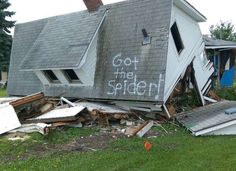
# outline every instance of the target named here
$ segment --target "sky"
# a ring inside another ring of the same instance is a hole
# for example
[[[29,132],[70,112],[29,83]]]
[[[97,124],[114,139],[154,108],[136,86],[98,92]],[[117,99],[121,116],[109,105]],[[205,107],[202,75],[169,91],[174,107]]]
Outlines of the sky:
[[[11,18],[19,23],[23,23],[39,19],[53,16],[58,15],[74,12],[87,9],[86,8],[82,0],[8,0],[12,5],[8,9],[16,12],[16,14]],[[186,0],[191,4],[199,11],[208,19],[206,23],[199,23],[203,34],[209,34],[209,29],[210,25],[219,23],[219,21],[227,21],[232,22],[236,27],[236,16],[234,12],[236,5],[236,0]],[[118,2],[123,0],[103,0],[104,5],[105,4]]]

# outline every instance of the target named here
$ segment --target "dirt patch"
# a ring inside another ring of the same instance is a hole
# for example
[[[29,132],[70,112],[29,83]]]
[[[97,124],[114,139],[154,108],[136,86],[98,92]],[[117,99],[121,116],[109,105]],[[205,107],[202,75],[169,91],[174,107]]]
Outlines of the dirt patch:
[[[31,157],[42,157],[58,152],[81,152],[96,151],[105,149],[110,145],[108,144],[122,138],[128,138],[123,133],[119,133],[101,132],[94,135],[92,135],[84,137],[80,137],[79,139],[73,140],[63,144],[45,144],[47,143],[41,144],[36,144],[29,148],[26,152],[19,155],[9,155],[4,158],[4,162],[9,163],[9,162],[13,162],[17,160],[26,160],[30,158]]]
[[[118,139],[125,138],[127,137],[124,134],[120,133],[99,133],[99,134],[87,136],[88,137],[81,137],[80,139],[72,141],[71,142],[66,144],[67,145],[59,145],[62,152],[63,151],[96,151],[104,149],[108,147],[109,143]]]

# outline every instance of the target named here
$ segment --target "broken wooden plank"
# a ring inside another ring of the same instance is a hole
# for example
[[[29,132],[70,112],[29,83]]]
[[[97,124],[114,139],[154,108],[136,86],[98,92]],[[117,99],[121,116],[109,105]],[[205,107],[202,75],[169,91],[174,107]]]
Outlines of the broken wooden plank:
[[[151,122],[147,122],[149,123],[145,125],[142,129],[138,131],[136,135],[139,137],[143,137],[143,135],[145,135],[152,127],[154,123],[152,122],[154,121],[149,121]]]
[[[9,103],[14,107],[16,107],[30,103],[31,103],[33,102],[41,99],[44,98],[44,94],[42,92],[38,92],[40,93],[37,93],[27,96],[21,98],[11,102]]]
[[[166,114],[169,119],[171,118],[171,115],[168,110],[166,106],[167,105],[163,105],[164,111],[165,109]]]
[[[81,127],[82,127],[82,123],[78,120],[76,121],[62,122],[60,122],[52,123],[52,128],[55,128],[63,126],[74,127],[78,127],[76,128]]]
[[[126,130],[126,134],[129,136],[134,136],[135,135],[143,128],[148,124],[148,121],[147,121],[142,124],[138,126],[132,127],[128,127]]]
[[[14,109],[11,105],[7,104],[1,104],[0,107],[0,134],[2,134],[19,127],[21,126],[21,123],[20,123],[16,113]]]
[[[60,109],[53,110],[38,117],[34,118],[33,118],[26,120],[26,122],[31,123],[41,123],[39,122],[48,123],[69,121],[73,121],[78,119],[77,115],[82,112],[86,110],[87,109],[83,106],[77,106],[75,107]]]

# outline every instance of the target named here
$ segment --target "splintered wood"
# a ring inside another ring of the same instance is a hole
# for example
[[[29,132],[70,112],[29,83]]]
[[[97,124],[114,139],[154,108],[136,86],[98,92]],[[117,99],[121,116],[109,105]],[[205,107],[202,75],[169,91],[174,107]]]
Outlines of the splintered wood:
[[[10,102],[10,106],[11,105],[14,107],[16,107],[30,103],[31,103],[33,102],[41,99],[44,98],[44,94],[41,92],[34,94],[18,99],[14,101]]]
[[[129,118],[129,114],[133,114],[131,112],[121,109],[113,105],[109,105],[101,103],[83,102],[78,102],[80,103],[76,103],[76,105],[81,105],[86,106],[90,114],[93,119],[93,120],[97,120],[99,124],[105,125],[109,126],[109,121],[120,120],[124,119],[128,119]]]
[[[154,121],[147,121],[142,124],[138,126],[132,127],[128,127],[126,130],[125,134],[129,136],[133,136],[136,135],[140,137],[142,137],[144,135],[150,130],[154,123],[152,122]]]

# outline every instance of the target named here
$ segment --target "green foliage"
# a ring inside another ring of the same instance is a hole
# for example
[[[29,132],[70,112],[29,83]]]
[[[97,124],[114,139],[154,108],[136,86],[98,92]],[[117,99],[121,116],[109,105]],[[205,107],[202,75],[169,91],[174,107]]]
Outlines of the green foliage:
[[[7,97],[7,93],[6,89],[1,89],[0,87],[0,97]]]
[[[215,25],[211,25],[210,28],[211,37],[217,39],[219,39],[231,41],[236,41],[236,34],[234,30],[234,26],[231,22],[227,22],[219,21],[221,22]]]
[[[15,14],[14,12],[7,11],[7,9],[11,4],[7,1],[9,0],[0,0],[0,70],[4,71],[8,71],[9,63],[10,59],[10,55],[12,42],[12,37],[10,34],[10,28],[14,27],[15,21],[11,21],[6,18],[8,18]]]
[[[236,89],[234,88],[218,88],[216,91],[217,95],[221,98],[227,100],[236,100]]]

